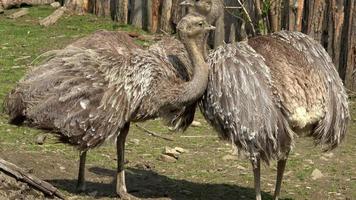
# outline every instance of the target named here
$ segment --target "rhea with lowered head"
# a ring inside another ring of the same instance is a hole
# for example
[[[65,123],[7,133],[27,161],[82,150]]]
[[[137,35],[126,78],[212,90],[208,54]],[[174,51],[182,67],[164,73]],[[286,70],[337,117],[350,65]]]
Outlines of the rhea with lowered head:
[[[199,16],[187,15],[178,24],[179,37],[189,53],[193,69],[193,76],[189,81],[183,80],[178,72],[172,65],[164,54],[164,50],[157,48],[146,50],[137,49],[125,51],[111,51],[96,49],[89,49],[71,45],[63,49],[48,53],[47,58],[25,76],[11,92],[4,101],[4,107],[9,116],[10,123],[19,124],[26,120],[30,126],[57,132],[60,137],[84,152],[100,145],[110,138],[115,137],[117,146],[117,179],[116,192],[121,198],[130,199],[136,198],[127,193],[125,181],[124,160],[125,140],[129,130],[130,121],[141,121],[158,117],[162,117],[169,123],[184,129],[192,118],[184,115],[192,115],[186,109],[197,101],[204,93],[208,80],[208,66],[205,62],[202,53],[197,44],[206,32],[215,29]],[[84,184],[84,170],[81,177],[79,177],[80,184]]]

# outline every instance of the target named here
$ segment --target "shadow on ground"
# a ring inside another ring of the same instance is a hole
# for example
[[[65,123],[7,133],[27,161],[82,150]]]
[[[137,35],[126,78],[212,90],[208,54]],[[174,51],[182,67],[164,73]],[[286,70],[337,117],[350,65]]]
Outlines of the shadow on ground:
[[[252,188],[241,187],[237,185],[221,184],[197,183],[184,180],[172,179],[150,170],[144,170],[132,168],[126,168],[126,181],[129,193],[140,198],[159,198],[179,200],[202,199],[206,200],[239,199],[254,199],[254,189]],[[115,197],[115,183],[109,183],[93,182],[87,181],[87,190],[86,194],[76,194],[82,196],[95,193],[95,197]],[[59,180],[47,180],[57,187],[70,193],[76,193],[76,180],[70,179],[63,179]],[[93,167],[88,170],[100,176],[107,176],[114,177],[116,171],[98,167]],[[261,193],[264,200],[272,199],[271,195],[267,193]]]

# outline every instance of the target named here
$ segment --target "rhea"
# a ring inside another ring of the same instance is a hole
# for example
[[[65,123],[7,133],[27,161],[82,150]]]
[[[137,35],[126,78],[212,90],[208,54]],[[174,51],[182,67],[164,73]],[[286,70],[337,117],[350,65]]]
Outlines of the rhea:
[[[4,101],[4,107],[9,116],[9,123],[20,124],[26,120],[30,126],[55,131],[68,142],[84,152],[100,145],[110,138],[115,137],[117,148],[117,174],[116,193],[122,198],[135,198],[127,193],[125,181],[124,162],[125,140],[129,130],[130,122],[142,121],[158,117],[162,117],[178,128],[186,126],[185,119],[192,120],[187,109],[201,97],[206,89],[208,78],[208,66],[205,62],[197,43],[206,32],[214,29],[202,17],[189,15],[180,20],[177,28],[181,40],[189,54],[193,68],[193,77],[188,81],[184,80],[167,58],[162,49],[156,48],[148,50],[124,48],[118,48],[114,51],[103,48],[85,48],[78,45],[70,45],[63,49],[50,52],[42,62],[25,76],[11,92]],[[84,166],[79,173],[79,184],[84,184]],[[81,159],[81,163],[86,161]]]

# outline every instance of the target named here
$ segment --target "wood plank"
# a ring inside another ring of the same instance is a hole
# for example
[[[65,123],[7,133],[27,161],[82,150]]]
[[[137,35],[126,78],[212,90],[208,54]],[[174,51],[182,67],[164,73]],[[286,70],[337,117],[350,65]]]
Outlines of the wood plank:
[[[24,170],[14,164],[4,160],[0,158],[0,170],[12,176],[18,180],[19,181],[27,183],[31,186],[47,195],[52,196],[56,196],[62,199],[65,199],[64,195],[55,187],[49,183],[40,179],[35,176],[25,172]]]

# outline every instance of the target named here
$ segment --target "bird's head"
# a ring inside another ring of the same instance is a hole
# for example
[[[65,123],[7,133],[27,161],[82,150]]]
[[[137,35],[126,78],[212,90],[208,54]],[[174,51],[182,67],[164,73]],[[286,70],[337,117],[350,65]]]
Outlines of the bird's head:
[[[195,13],[193,12],[198,13],[203,15],[207,15],[211,12],[212,6],[212,1],[214,0],[185,0],[180,3],[181,6],[185,6],[189,8],[190,8],[190,12]]]
[[[177,26],[179,36],[182,38],[183,37],[192,38],[196,38],[203,37],[207,32],[211,30],[215,30],[215,27],[209,24],[204,17],[197,15],[192,14],[188,14],[180,20]]]

